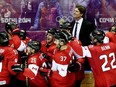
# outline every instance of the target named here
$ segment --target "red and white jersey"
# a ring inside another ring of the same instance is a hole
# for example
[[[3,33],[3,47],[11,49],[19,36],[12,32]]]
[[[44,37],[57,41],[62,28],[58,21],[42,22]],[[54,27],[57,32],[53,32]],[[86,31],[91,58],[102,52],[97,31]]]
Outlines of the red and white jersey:
[[[83,67],[85,60],[83,57],[83,53],[81,45],[81,42],[75,38],[74,37],[74,40],[73,40],[67,44],[70,45],[74,51],[74,55],[76,56],[77,60],[78,64],[79,62],[80,67],[79,71],[75,72],[76,74],[76,80],[83,80],[85,75],[84,74],[84,65]]]
[[[83,54],[82,49],[81,45],[82,46],[80,41],[78,39],[77,41],[75,37],[74,40],[73,40],[67,44],[70,46],[71,46],[74,51],[75,56],[77,56],[77,58],[82,58]]]
[[[23,72],[24,76],[30,77],[29,78],[30,85],[34,84],[33,85],[32,87],[47,87],[47,85],[46,81],[44,77],[40,75],[39,70],[39,68],[43,66],[44,62],[43,60],[42,62],[43,58],[42,55],[40,53],[36,53],[38,54],[35,54],[29,57],[27,64],[28,64],[28,67],[24,69],[24,74]]]
[[[68,70],[68,66],[72,61],[72,56],[74,55],[72,51],[71,47],[67,46],[68,48],[64,50],[60,50],[56,49],[56,51],[53,57],[52,66],[51,70],[53,71],[52,76],[51,75],[52,80],[51,83],[52,87],[73,87],[75,83],[75,73],[69,72]],[[71,77],[71,81],[70,79]]]
[[[47,50],[46,44],[46,40],[45,40],[41,42],[41,50],[42,52],[46,52]]]
[[[11,37],[9,45],[10,46],[18,50],[18,51],[22,51],[26,48],[26,44],[20,39],[18,35],[12,35],[12,39]]]
[[[9,84],[10,80],[10,76],[11,74],[15,75],[16,74],[13,70],[12,72],[11,66],[15,64],[17,64],[18,60],[18,52],[14,49],[10,47],[6,46],[8,47],[4,47],[0,46],[0,54],[4,56],[4,58],[1,62],[0,60],[0,85],[4,85]]]
[[[112,42],[116,43],[116,37],[115,33],[111,32],[107,32],[106,35],[109,39],[110,42]]]
[[[27,37],[23,40],[22,40],[25,44],[26,46],[28,43],[29,42],[32,40],[28,37]]]
[[[26,78],[23,74],[22,72],[21,72],[17,74],[16,77],[18,79],[24,81],[26,80]],[[25,44],[27,47],[28,42],[32,40],[28,37],[26,37],[25,40],[22,40]],[[20,56],[24,53],[22,50],[20,53],[19,51],[19,56],[18,63],[20,63],[21,65],[22,61],[22,60]]]
[[[42,41],[41,44],[42,44],[41,49],[41,51],[45,53],[51,57],[54,53],[55,48],[56,50],[56,45],[54,43],[52,44],[48,47],[46,47],[46,41]],[[51,58],[50,61],[52,60]]]
[[[95,81],[95,87],[110,87],[114,85],[116,85],[116,77],[115,79],[116,73],[116,45],[113,43],[108,43],[106,44],[98,45],[96,46],[92,46],[84,47],[84,56],[88,57],[89,62],[92,69]]]
[[[56,45],[54,43],[52,44],[48,47],[46,47],[46,43],[48,43],[46,41],[42,41],[41,44],[42,44],[41,49],[42,52],[48,52],[52,54],[54,54],[54,50],[56,47]]]

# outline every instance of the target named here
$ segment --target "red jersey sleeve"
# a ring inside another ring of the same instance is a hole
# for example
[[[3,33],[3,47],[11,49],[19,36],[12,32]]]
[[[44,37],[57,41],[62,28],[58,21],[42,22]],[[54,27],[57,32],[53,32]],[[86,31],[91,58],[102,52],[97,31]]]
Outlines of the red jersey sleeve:
[[[12,39],[14,45],[15,46],[13,47],[19,51],[23,51],[26,47],[25,43],[20,39],[18,35],[14,35],[13,34]]]
[[[107,32],[106,35],[109,39],[110,41],[111,42],[112,42],[116,43],[116,35],[115,34],[111,32]]]
[[[81,56],[83,56],[82,48],[80,42],[80,41],[74,39],[74,40],[68,43],[69,47],[70,45],[74,51],[76,55]]]
[[[7,52],[5,56],[8,60],[8,69],[11,74],[16,74],[13,70],[12,72],[11,66],[15,64],[17,64],[18,60],[18,52],[16,50],[12,49],[8,50],[10,52]]]

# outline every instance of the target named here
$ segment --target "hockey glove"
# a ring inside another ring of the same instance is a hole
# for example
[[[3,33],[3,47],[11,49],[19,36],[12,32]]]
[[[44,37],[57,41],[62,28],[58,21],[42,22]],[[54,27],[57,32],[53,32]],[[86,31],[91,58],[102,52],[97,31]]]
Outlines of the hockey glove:
[[[50,56],[46,53],[44,53],[42,54],[45,59],[49,60],[50,58]]]
[[[25,62],[28,58],[28,54],[27,56],[25,53],[21,55],[21,58],[22,64],[25,64]]]
[[[40,73],[43,77],[44,76],[50,77],[52,73],[51,69],[41,68],[40,69]]]
[[[11,69],[15,72],[23,72],[24,70],[24,65],[22,64],[16,64],[12,66]]]
[[[75,72],[78,71],[80,67],[78,63],[74,62],[73,62],[68,66],[68,70],[71,72]]]
[[[4,57],[1,53],[0,55],[0,63],[3,59],[4,61]]]

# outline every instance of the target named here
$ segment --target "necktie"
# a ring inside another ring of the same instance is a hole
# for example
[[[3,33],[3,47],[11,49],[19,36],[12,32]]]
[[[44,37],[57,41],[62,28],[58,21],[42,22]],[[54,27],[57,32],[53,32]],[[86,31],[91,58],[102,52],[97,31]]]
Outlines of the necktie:
[[[78,22],[75,22],[76,24],[75,28],[74,37],[76,37],[77,28]]]

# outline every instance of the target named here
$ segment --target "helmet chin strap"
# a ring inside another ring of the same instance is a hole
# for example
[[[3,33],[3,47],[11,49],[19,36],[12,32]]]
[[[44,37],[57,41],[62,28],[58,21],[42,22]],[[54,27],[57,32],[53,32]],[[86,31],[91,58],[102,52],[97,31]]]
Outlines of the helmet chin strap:
[[[99,42],[97,39],[95,42],[94,40],[92,44],[95,45],[99,45],[103,43],[104,42]]]
[[[58,50],[60,50],[61,46],[60,44],[58,47],[57,45]]]
[[[46,43],[46,47],[48,47],[53,43],[55,42],[53,42],[54,40],[49,41],[51,42]]]
[[[57,48],[60,50],[64,50],[68,47],[65,45],[59,45]]]

